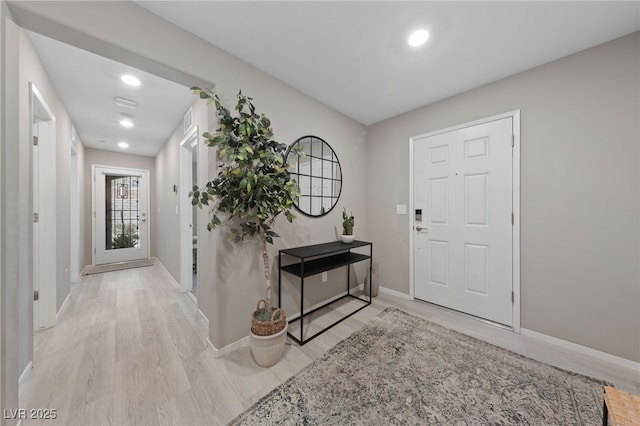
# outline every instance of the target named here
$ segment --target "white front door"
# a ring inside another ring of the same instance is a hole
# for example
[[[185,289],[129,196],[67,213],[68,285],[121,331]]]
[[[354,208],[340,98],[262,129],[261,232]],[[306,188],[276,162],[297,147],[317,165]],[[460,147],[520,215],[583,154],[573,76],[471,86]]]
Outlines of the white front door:
[[[148,247],[148,171],[98,166],[93,165],[94,185],[94,265],[118,262],[149,258]]]
[[[440,134],[414,139],[413,151],[414,225],[414,291],[417,298],[503,324],[511,326],[513,321],[512,284],[512,231],[513,194],[512,165],[513,118],[509,117]]]

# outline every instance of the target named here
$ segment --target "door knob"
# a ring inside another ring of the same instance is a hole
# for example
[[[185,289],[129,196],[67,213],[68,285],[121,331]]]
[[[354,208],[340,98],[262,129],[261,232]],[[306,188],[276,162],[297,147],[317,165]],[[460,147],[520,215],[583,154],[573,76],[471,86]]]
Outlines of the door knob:
[[[419,232],[426,232],[424,233],[428,232],[428,228],[419,226],[417,226],[416,229]]]

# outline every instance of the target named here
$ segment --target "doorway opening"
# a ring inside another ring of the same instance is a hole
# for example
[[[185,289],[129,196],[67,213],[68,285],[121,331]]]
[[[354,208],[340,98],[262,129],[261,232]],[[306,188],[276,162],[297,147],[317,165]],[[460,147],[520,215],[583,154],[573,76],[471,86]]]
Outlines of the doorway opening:
[[[192,205],[189,193],[193,187],[198,185],[198,127],[193,127],[181,143],[180,156],[181,167],[179,196],[180,200],[180,227],[181,249],[181,290],[190,293],[197,298],[198,290],[198,208]]]
[[[34,84],[30,82],[30,102],[32,157],[32,247],[31,266],[33,289],[33,329],[37,330],[54,326],[56,322],[56,273],[56,162],[50,160],[56,158],[56,123],[55,116]]]

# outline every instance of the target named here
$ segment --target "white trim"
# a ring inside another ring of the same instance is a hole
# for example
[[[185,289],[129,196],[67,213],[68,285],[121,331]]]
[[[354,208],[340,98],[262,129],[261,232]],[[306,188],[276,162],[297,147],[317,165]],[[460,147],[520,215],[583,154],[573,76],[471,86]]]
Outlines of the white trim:
[[[207,342],[210,347],[214,353],[214,358],[219,358],[239,348],[247,346],[250,338],[249,335],[236,341],[219,349],[215,347],[208,337]]]
[[[343,291],[335,296],[324,300],[317,304],[306,309],[304,309],[308,312],[327,304],[335,301],[347,295],[347,291]],[[300,318],[300,311],[290,316],[287,316],[287,319],[290,321]],[[352,290],[357,289],[364,291],[364,284],[360,284],[351,288]]]
[[[158,258],[154,256],[154,257],[149,258],[155,261],[156,266],[159,266],[160,268],[169,279],[172,284],[178,289],[180,289],[180,285],[179,284]]]
[[[30,186],[29,193],[31,214],[38,213],[40,219],[37,227],[30,223],[31,236],[30,249],[31,258],[30,263],[32,290],[40,292],[39,302],[31,301],[34,331],[51,327],[56,325],[56,278],[57,266],[55,262],[56,244],[57,239],[56,214],[57,201],[51,190],[56,187],[57,166],[55,161],[44,161],[49,156],[54,155],[57,149],[57,121],[53,112],[33,82],[29,82],[29,144],[31,148],[29,168],[30,168]],[[44,144],[42,139],[37,146],[33,146],[34,124],[36,115],[35,100],[40,104],[48,116],[50,120],[39,121],[39,126],[47,126],[42,131],[52,137]],[[54,279],[43,279],[52,275]],[[47,181],[43,185],[43,178]],[[38,164],[34,163],[38,158]]]
[[[414,140],[438,135],[507,118],[512,118],[512,128],[514,140],[512,166],[512,183],[513,187],[512,200],[512,208],[514,215],[514,220],[512,236],[512,290],[514,294],[514,299],[512,311],[512,324],[511,329],[516,333],[520,333],[521,318],[521,307],[520,256],[521,252],[520,241],[520,140],[521,136],[520,129],[520,109],[508,112],[446,128],[414,136],[409,138],[409,204],[410,208],[409,227],[409,251],[409,280],[409,298],[414,300],[415,288],[414,265],[414,234],[415,218],[413,201],[414,193],[414,185],[413,181],[414,173]],[[397,291],[396,297],[401,294],[407,296]],[[379,290],[384,293],[383,286]]]
[[[404,300],[414,300],[414,299],[411,295],[395,290],[386,287],[380,286],[378,286],[378,293],[383,294],[394,297]],[[364,285],[366,284],[360,284],[357,288],[362,291],[364,291]]]
[[[179,229],[179,262],[180,266],[179,277],[179,283],[182,291],[187,292],[193,289],[193,228],[188,228],[190,223],[193,227],[192,212],[193,207],[188,196],[192,188],[193,172],[193,153],[192,148],[197,145],[199,136],[198,135],[199,130],[197,126],[192,126],[192,128],[180,142],[179,157],[179,184],[177,194],[179,200],[178,205],[179,219],[178,217]],[[197,167],[200,161],[196,156]]]
[[[409,254],[409,295],[412,300],[415,296],[415,288],[414,284],[415,280],[414,271],[414,237],[415,239],[414,230],[415,222],[414,199],[414,184],[413,180],[414,172],[414,163],[413,159],[414,155],[414,139],[413,137],[409,139],[409,219],[408,223],[410,251]]]
[[[426,137],[430,137],[435,136],[470,127],[504,119],[514,117],[515,115],[519,115],[520,110],[516,109],[511,111],[480,119],[445,128],[413,136],[409,140],[421,139]]]
[[[635,380],[640,380],[640,363],[591,348],[577,344],[558,338],[533,331],[525,328],[521,328],[521,335],[565,349],[595,358],[601,361],[609,363],[617,367],[620,367],[632,370],[636,375]]]
[[[383,294],[392,296],[405,300],[413,300],[414,298],[412,295],[397,291],[386,287],[381,286],[380,285],[378,289],[381,294]]]
[[[512,229],[512,290],[514,294],[512,316],[512,323],[513,331],[517,333],[521,333],[521,304],[520,259],[520,230],[520,161],[521,163],[520,150],[521,137],[520,128],[520,110],[516,110],[512,112],[513,139],[514,143],[512,154],[512,182],[513,186],[512,201],[512,207],[514,215],[514,221]]]
[[[80,272],[80,273],[79,277],[83,276],[85,274],[85,270],[88,269],[86,268],[92,266],[90,265],[85,265]]]
[[[205,321],[208,326],[209,324],[209,320],[205,314],[200,310],[202,309],[198,309],[197,312],[201,319]]]
[[[33,366],[32,361],[29,361],[29,362],[21,374],[19,378],[19,384],[22,384],[24,380],[31,371]]]
[[[56,319],[59,320],[62,315],[67,307],[67,305],[70,299],[70,293],[67,293],[67,294],[60,308],[56,314]]]
[[[211,341],[207,339],[209,346],[213,349],[215,358],[221,357],[238,348],[245,346],[249,339],[251,335],[248,335],[234,342],[219,349],[215,347]],[[325,300],[305,310],[309,311],[319,307],[325,304],[332,302],[341,298],[348,294],[344,291],[333,297]],[[287,320],[290,321],[298,319],[300,316],[300,311],[290,316],[287,316]],[[352,288],[353,289],[363,288],[364,283]],[[203,318],[209,322],[208,320],[201,311],[199,311]]]

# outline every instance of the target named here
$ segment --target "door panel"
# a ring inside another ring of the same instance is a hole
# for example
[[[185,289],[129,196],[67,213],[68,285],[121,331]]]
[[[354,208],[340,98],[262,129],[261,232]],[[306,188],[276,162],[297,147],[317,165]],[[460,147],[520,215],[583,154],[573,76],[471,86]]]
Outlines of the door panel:
[[[512,325],[512,225],[511,218],[513,198],[512,191],[512,150],[513,118],[506,118],[437,135],[414,140],[414,207],[425,213],[420,222],[416,221],[414,244],[414,297],[507,325]]]
[[[98,167],[94,167],[95,187],[95,245],[95,265],[101,264],[142,259],[148,258],[148,173],[144,171]]]

